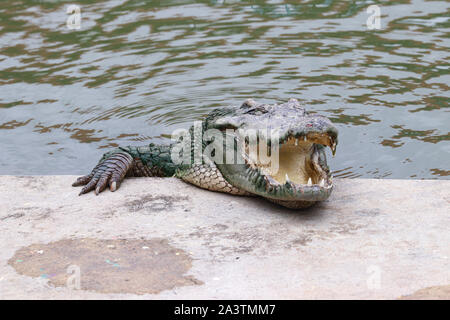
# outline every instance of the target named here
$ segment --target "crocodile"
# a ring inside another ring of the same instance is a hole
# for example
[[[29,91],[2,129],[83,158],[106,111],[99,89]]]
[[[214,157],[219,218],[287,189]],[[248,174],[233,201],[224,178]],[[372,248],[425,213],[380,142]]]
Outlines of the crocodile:
[[[93,190],[97,195],[109,186],[110,191],[116,191],[125,177],[176,177],[204,189],[238,195],[259,196],[288,208],[306,208],[329,197],[334,187],[332,174],[327,164],[325,148],[329,146],[334,157],[338,140],[338,130],[328,118],[320,115],[307,113],[305,108],[295,99],[291,98],[288,102],[273,105],[258,103],[252,99],[248,99],[239,107],[225,107],[213,110],[200,122],[178,136],[171,144],[159,145],[152,143],[146,146],[135,146],[119,147],[104,154],[90,174],[80,177],[74,182],[72,186],[85,186],[81,189],[80,196]],[[209,133],[209,139],[204,137]]]

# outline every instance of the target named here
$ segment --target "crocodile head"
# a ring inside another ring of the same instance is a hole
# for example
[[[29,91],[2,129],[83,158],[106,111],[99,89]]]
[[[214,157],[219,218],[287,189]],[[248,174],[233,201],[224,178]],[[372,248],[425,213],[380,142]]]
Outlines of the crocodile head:
[[[329,119],[320,115],[308,114],[296,99],[290,99],[287,103],[271,105],[257,103],[250,98],[238,108],[231,107],[219,109],[211,113],[205,120],[205,129],[216,129],[223,133],[225,139],[219,143],[223,145],[225,149],[222,157],[223,161],[215,161],[218,168],[226,180],[232,185],[250,193],[255,194],[289,208],[297,208],[306,207],[328,198],[332,192],[333,184],[331,173],[326,162],[325,147],[329,146],[334,154],[336,149],[338,132]],[[233,160],[226,158],[227,154],[233,154]]]

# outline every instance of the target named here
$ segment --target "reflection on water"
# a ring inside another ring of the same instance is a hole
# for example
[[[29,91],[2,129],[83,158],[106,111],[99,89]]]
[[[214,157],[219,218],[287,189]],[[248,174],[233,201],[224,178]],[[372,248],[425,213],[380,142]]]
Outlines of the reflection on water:
[[[293,96],[304,102],[310,111],[321,113],[332,119],[341,130],[337,156],[330,161],[336,176],[378,178],[446,178],[450,175],[449,160],[450,146],[449,119],[449,3],[445,1],[236,1],[218,0],[202,1],[174,0],[170,1],[118,0],[96,1],[80,0],[76,2],[81,8],[81,30],[69,30],[66,25],[68,2],[52,0],[0,1],[0,149],[0,174],[79,174],[88,172],[106,149],[120,145],[143,145],[151,141],[166,142],[174,129],[188,126],[215,107],[240,104],[248,96],[267,103],[282,102]],[[368,30],[366,8],[375,2],[381,6],[381,30]]]

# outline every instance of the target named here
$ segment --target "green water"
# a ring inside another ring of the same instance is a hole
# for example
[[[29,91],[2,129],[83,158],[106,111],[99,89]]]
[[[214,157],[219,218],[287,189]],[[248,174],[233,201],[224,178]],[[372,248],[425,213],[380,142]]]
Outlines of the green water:
[[[281,102],[295,96],[306,105],[308,110],[328,116],[340,129],[340,140],[336,157],[328,160],[336,176],[374,178],[446,178],[450,177],[449,88],[450,3],[445,1],[177,1],[64,1],[0,1],[0,174],[83,174],[88,172],[107,149],[122,145],[144,145],[150,142],[168,142],[173,130],[188,126],[214,108],[226,105],[238,105],[248,96],[265,103]],[[74,2],[81,7],[81,30],[70,30],[66,25],[66,8]],[[369,30],[365,22],[370,15],[365,11],[370,4],[379,4],[381,12],[381,30]]]

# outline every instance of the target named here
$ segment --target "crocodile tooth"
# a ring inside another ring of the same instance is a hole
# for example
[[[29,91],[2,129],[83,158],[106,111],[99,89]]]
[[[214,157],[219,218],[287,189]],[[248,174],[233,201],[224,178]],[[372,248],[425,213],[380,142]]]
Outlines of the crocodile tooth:
[[[285,179],[286,177],[286,183],[290,183],[290,180],[287,173],[286,174]]]
[[[320,183],[320,186],[323,187],[325,186],[325,182],[323,178]]]
[[[310,176],[307,183],[308,186],[312,186],[312,180]]]
[[[304,137],[304,141],[307,141],[306,134]]]
[[[295,139],[295,146],[298,146],[298,139]]]
[[[264,176],[263,182],[264,180],[264,185],[266,188],[266,190],[270,190],[269,189],[271,185],[269,179],[268,180],[267,176]]]
[[[331,147],[333,158],[335,156],[336,150],[336,142],[333,142],[332,147]]]
[[[274,179],[270,176],[266,176],[269,182],[273,185],[279,185],[279,182]]]

